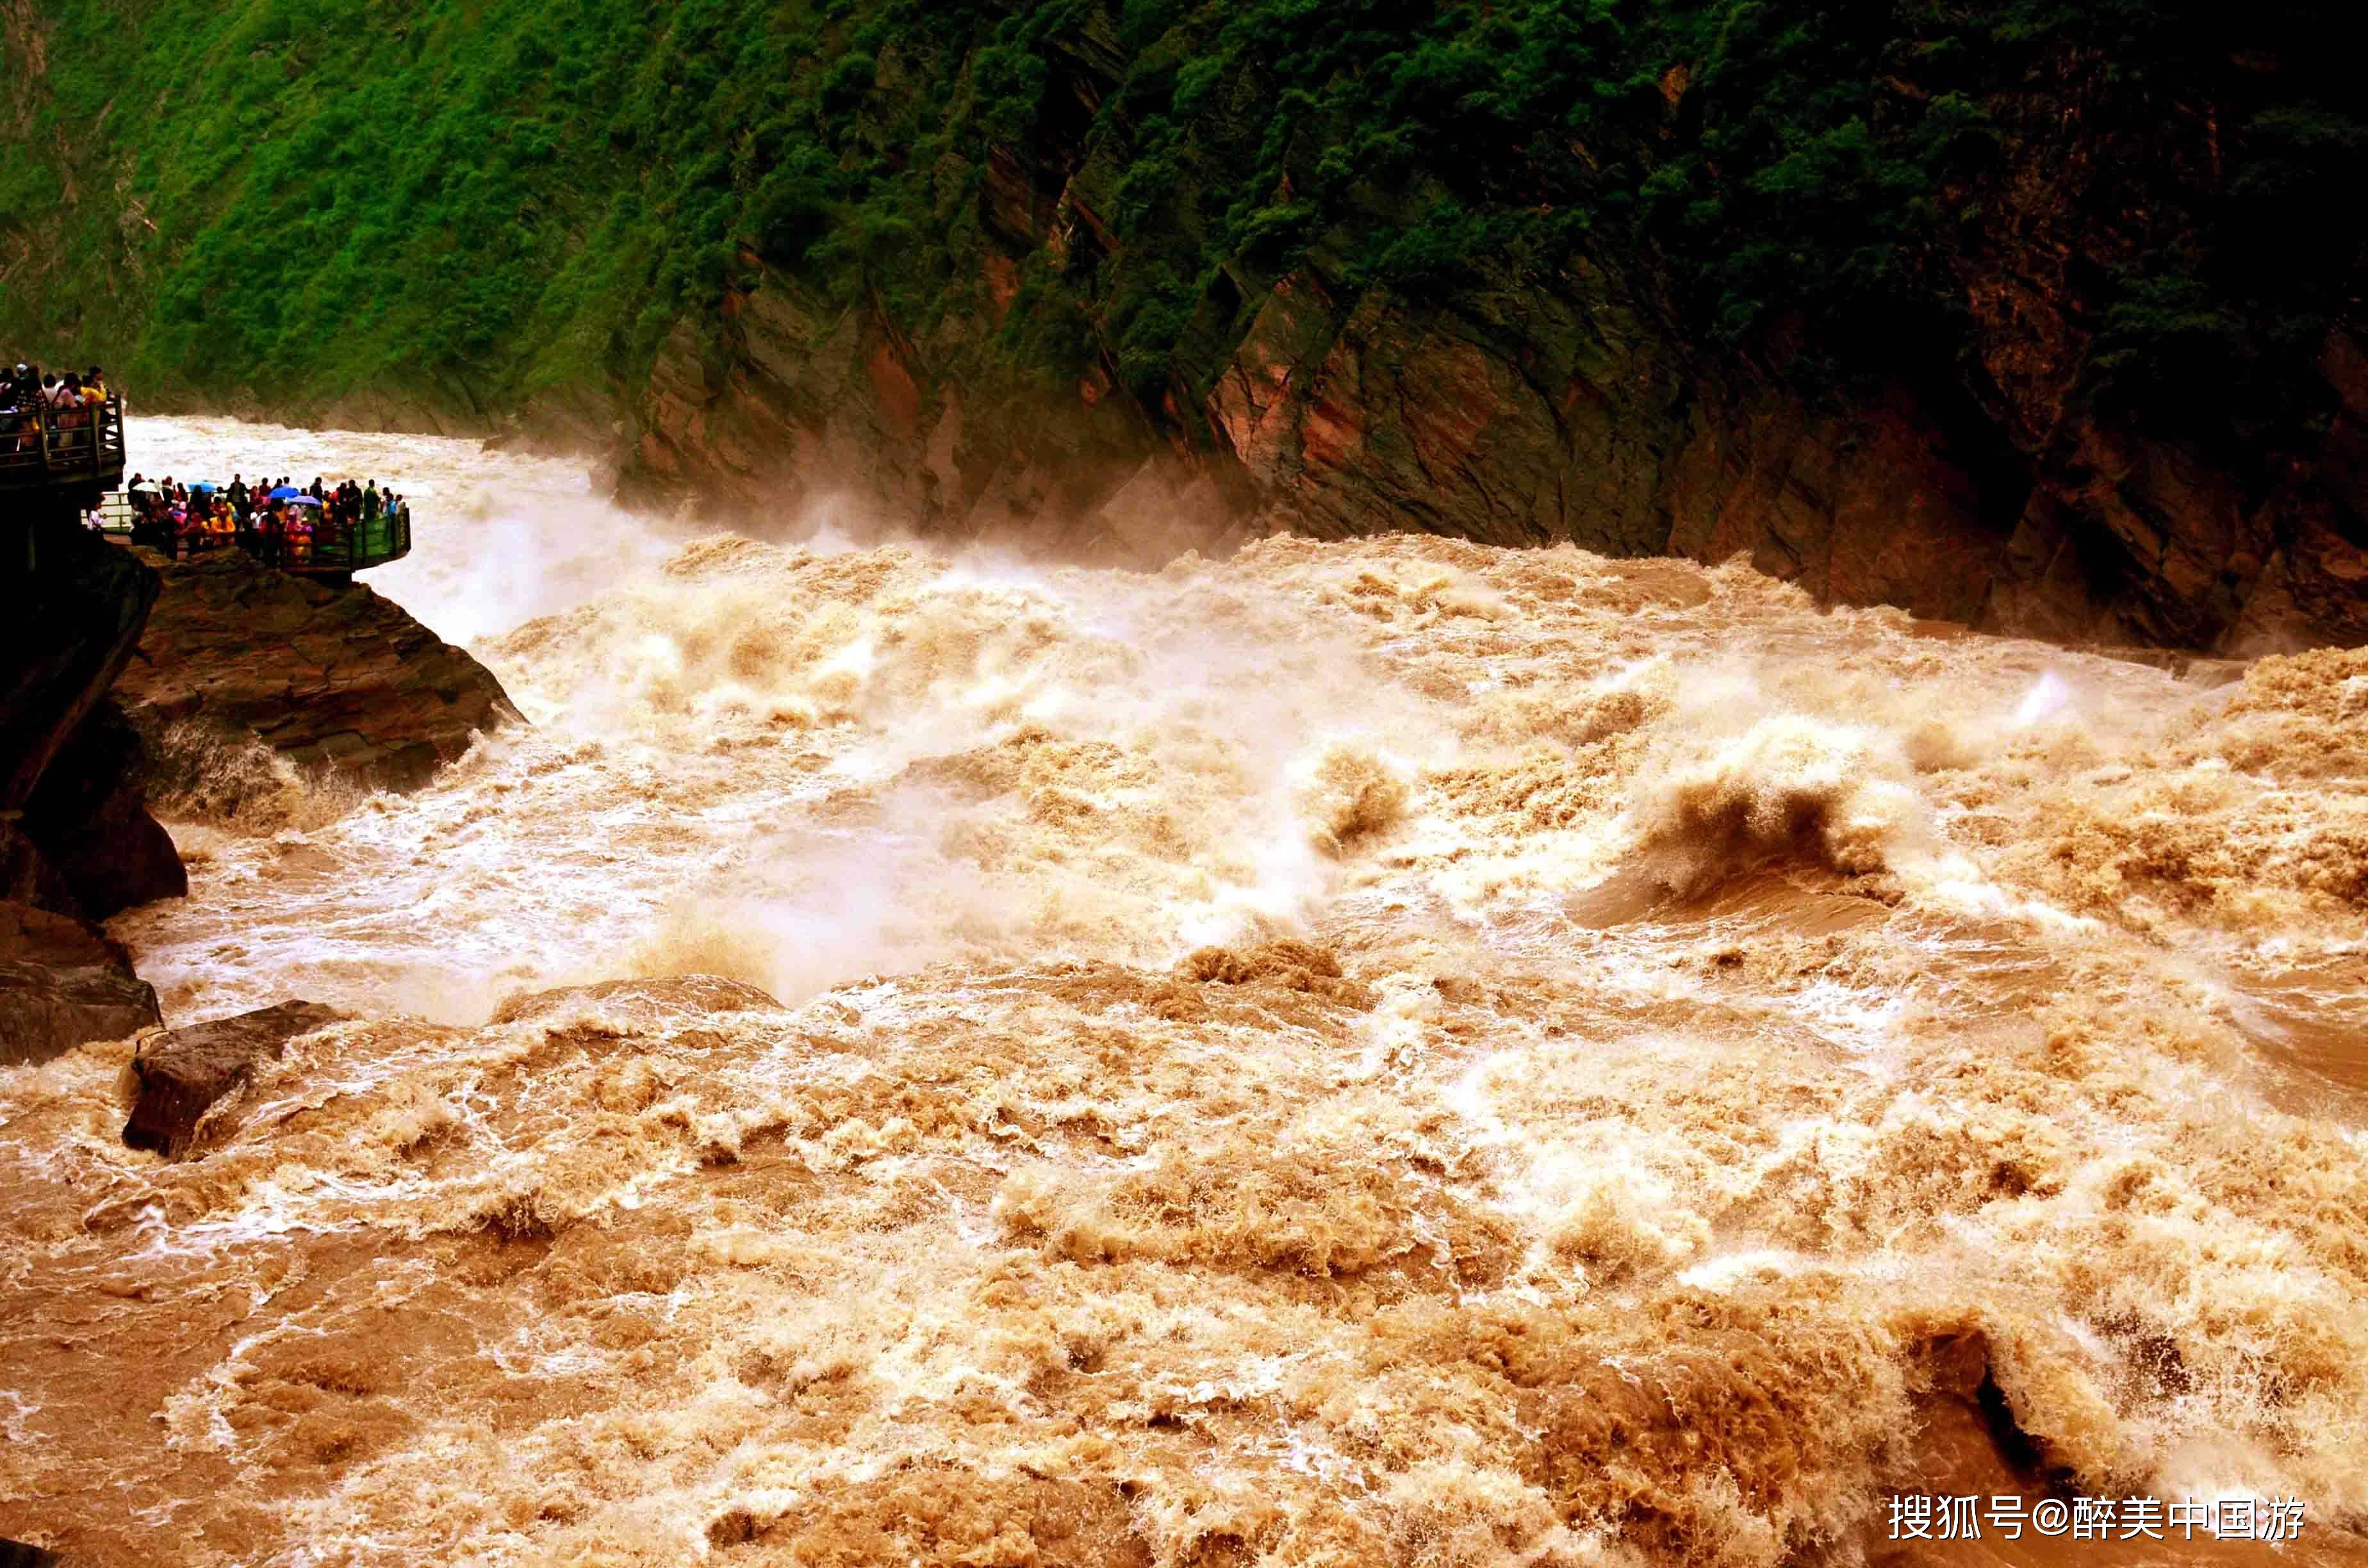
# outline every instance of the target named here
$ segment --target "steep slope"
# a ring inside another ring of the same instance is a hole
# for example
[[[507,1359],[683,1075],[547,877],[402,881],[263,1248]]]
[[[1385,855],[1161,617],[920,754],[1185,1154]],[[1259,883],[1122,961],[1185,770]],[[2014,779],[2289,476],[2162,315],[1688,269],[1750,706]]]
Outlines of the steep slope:
[[[1825,596],[2066,636],[2230,645],[2368,638],[2359,212],[2322,195],[2357,184],[2368,149],[2317,0],[2240,8],[2032,0],[1973,12],[1928,0],[1770,9],[1745,0],[1310,6],[1300,0],[803,5],[243,0],[18,0],[0,30],[19,83],[0,197],[0,333],[57,354],[117,356],[152,392],[353,423],[490,430],[507,423],[611,449],[634,494],[696,489],[771,505],[812,483],[869,485],[940,530],[1025,529],[1121,553],[1277,523],[1329,534],[1410,526],[1486,540],[1574,539],[1595,549],[1749,554]]]

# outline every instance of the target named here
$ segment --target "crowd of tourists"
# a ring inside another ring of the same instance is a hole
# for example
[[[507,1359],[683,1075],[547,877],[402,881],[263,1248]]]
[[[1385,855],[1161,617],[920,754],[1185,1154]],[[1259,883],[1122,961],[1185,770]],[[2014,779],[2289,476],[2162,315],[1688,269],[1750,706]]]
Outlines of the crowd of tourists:
[[[269,565],[303,565],[325,559],[349,557],[358,533],[384,522],[394,525],[398,537],[407,536],[410,510],[407,498],[371,481],[346,480],[331,486],[316,476],[309,487],[298,487],[287,477],[249,485],[240,473],[226,485],[178,483],[171,476],[153,482],[134,473],[126,489],[131,510],[131,541],[176,557],[193,557],[210,549],[239,547]]]
[[[28,451],[37,449],[42,425],[60,430],[87,429],[93,425],[93,411],[105,403],[109,394],[102,369],[95,365],[81,372],[49,371],[20,362],[0,378],[0,450]]]

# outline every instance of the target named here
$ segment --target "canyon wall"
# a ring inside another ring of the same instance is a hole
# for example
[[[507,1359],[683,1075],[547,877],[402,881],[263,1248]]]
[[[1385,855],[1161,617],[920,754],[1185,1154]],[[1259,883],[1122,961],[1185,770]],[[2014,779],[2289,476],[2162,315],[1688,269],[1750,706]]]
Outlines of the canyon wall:
[[[2227,650],[2368,640],[2367,217],[2339,197],[2368,176],[2368,136],[2322,4],[2009,0],[1975,14],[1928,0],[1770,9],[1745,0],[1300,7],[1286,0],[863,0],[794,17],[745,0],[687,11],[607,0],[408,0],[352,30],[298,26],[275,0],[26,0],[0,10],[11,94],[0,113],[0,335],[51,359],[106,357],[152,407],[207,407],[350,426],[479,434],[591,451],[632,497],[734,502],[761,516],[843,490],[917,528],[1138,561],[1285,528],[1331,536],[1408,528],[1481,540],[1749,560],[1826,597],[2059,639]],[[220,88],[199,102],[120,88],[193,62]]]
[[[1082,142],[992,159],[977,197],[981,222],[1000,243],[983,258],[985,320],[948,315],[919,335],[870,299],[837,305],[746,250],[717,308],[679,320],[630,410],[627,491],[734,496],[757,511],[848,487],[954,535],[1021,535],[1125,561],[1283,528],[1331,538],[1410,528],[1510,545],[1571,542],[1603,553],[1748,559],[1829,602],[1899,604],[1924,617],[2070,641],[2258,651],[2368,639],[2368,363],[2356,315],[2328,324],[2294,391],[2309,415],[2249,448],[2242,394],[2171,414],[2092,395],[2119,279],[2161,246],[2196,245],[2231,176],[2223,136],[2241,94],[2275,93],[2276,60],[2228,61],[2225,99],[2171,106],[2130,99],[2095,51],[2066,50],[2033,80],[1983,103],[1998,151],[1950,199],[1987,213],[1916,263],[1963,326],[1961,361],[1912,363],[1870,340],[1848,350],[1882,372],[1834,378],[1797,312],[1742,348],[1702,342],[1656,258],[1611,244],[1474,285],[1416,291],[1365,278],[1343,262],[1366,238],[1344,224],[1279,276],[1235,264],[1212,277],[1156,399],[1129,395],[1107,354],[1064,393],[976,388],[966,376],[975,341],[1004,327],[1024,266],[1065,266],[1081,246],[1124,259],[1110,222],[1120,161]],[[1084,109],[1120,93],[1125,70],[1112,55],[1078,49],[1065,86]],[[1671,127],[1681,124],[1684,79],[1664,83]],[[1909,100],[1931,95],[1897,80],[1885,90]]]

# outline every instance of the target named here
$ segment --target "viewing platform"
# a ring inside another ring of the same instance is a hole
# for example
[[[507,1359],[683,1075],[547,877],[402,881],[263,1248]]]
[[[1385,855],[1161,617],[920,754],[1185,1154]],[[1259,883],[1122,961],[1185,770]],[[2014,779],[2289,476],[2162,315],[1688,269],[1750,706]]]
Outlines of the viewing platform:
[[[122,403],[120,397],[108,397],[102,403],[54,408],[36,397],[24,408],[0,411],[0,503],[14,510],[18,503],[52,501],[85,512],[96,506],[102,493],[121,486],[125,465]]]
[[[337,581],[349,579],[355,573],[404,559],[412,550],[412,521],[409,509],[334,524],[320,517],[320,507],[308,503],[303,508],[314,517],[309,535],[282,537],[276,551],[267,550],[265,538],[256,527],[207,528],[184,537],[165,528],[151,535],[141,528],[137,506],[131,493],[116,489],[101,495],[97,505],[103,530],[108,537],[150,547],[169,555],[194,544],[197,556],[218,549],[239,549],[290,574]]]

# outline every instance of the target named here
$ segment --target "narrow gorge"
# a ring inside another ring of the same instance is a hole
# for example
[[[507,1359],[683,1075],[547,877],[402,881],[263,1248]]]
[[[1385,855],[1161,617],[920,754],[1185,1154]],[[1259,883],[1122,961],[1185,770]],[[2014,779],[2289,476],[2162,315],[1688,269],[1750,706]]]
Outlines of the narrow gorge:
[[[1510,0],[0,0],[0,1568],[2340,1568],[2368,1550],[2368,135],[2332,5]]]

